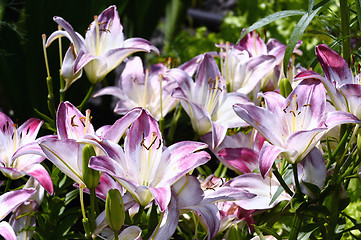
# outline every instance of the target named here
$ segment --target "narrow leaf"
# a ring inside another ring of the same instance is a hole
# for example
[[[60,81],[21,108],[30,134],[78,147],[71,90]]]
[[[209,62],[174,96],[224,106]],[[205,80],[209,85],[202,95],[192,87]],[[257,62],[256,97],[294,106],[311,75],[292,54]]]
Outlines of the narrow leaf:
[[[248,33],[254,30],[269,24],[270,23],[275,21],[286,17],[300,15],[305,14],[305,12],[304,11],[294,10],[287,10],[283,11],[277,12],[266,17],[261,19],[246,29],[247,30],[243,32],[237,42],[238,42]]]
[[[286,76],[288,63],[293,53],[295,47],[298,42],[309,24],[322,7],[318,7],[318,8],[310,13],[305,13],[301,18],[295,27],[291,35],[285,51],[283,66],[284,68],[285,74]]]
[[[316,0],[309,0],[308,9],[308,13],[310,13],[312,11],[315,1]]]

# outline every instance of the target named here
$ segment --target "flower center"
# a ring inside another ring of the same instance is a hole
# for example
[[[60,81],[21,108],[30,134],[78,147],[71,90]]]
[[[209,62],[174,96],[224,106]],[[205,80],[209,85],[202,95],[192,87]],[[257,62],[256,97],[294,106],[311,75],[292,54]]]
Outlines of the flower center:
[[[140,168],[141,174],[141,181],[142,185],[149,186],[149,184],[152,180],[156,169],[158,166],[159,161],[157,161],[158,157],[158,149],[160,149],[162,145],[162,141],[161,140],[158,136],[156,132],[152,132],[149,141],[146,141],[146,139],[143,132],[143,137],[140,143],[141,147],[141,164]],[[158,144],[157,142],[158,139]]]
[[[216,78],[212,80],[213,79],[209,78],[208,83],[208,89],[205,102],[205,107],[210,114],[212,114],[214,110],[218,103],[218,101],[222,91],[222,89],[220,86],[220,77],[218,76],[216,76]]]
[[[308,109],[312,106],[309,104],[304,104],[304,105],[300,107],[297,100],[297,96],[295,93],[292,97],[292,98],[291,102],[288,102],[286,106],[283,110],[283,112],[287,115],[286,117],[286,121],[289,132],[295,132],[299,130],[304,130],[305,128],[305,120],[307,109]]]

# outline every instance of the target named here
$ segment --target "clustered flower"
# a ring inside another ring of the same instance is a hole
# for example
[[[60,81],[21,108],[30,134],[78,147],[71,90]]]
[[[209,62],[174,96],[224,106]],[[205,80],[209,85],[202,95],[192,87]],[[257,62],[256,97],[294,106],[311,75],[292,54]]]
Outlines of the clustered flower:
[[[299,186],[303,193],[314,199],[315,195],[308,187],[310,183],[323,190],[327,173],[326,162],[323,156],[325,146],[320,143],[334,127],[344,124],[357,125],[361,123],[361,90],[359,76],[354,76],[345,60],[326,45],[316,46],[316,55],[326,76],[305,69],[288,81],[294,88],[285,95],[280,95],[280,79],[284,77],[282,63],[286,46],[272,38],[266,43],[254,32],[250,32],[237,44],[226,43],[216,44],[220,51],[200,55],[178,67],[172,68],[162,63],[154,64],[147,70],[140,57],[127,58],[135,52],[160,52],[149,41],[138,38],[124,39],[119,17],[115,6],[111,6],[94,18],[83,38],[62,17],[54,17],[54,21],[63,28],[50,35],[46,43],[47,47],[56,39],[63,36],[69,39],[70,43],[61,68],[61,74],[65,81],[64,92],[85,72],[90,82],[97,85],[106,75],[125,60],[125,67],[115,86],[109,86],[99,90],[93,96],[113,95],[118,101],[113,111],[121,116],[114,124],[103,126],[95,130],[91,122],[91,113],[89,109],[84,114],[70,102],[64,101],[59,104],[56,116],[56,134],[36,137],[44,121],[31,118],[20,126],[3,113],[0,113],[0,170],[7,178],[15,180],[29,175],[26,185],[20,189],[6,192],[0,196],[0,221],[13,212],[9,220],[0,222],[0,235],[6,239],[30,239],[36,222],[33,215],[25,214],[38,210],[46,192],[51,195],[54,191],[51,177],[41,162],[47,159],[74,182],[80,193],[84,226],[87,236],[123,239],[141,239],[143,229],[135,219],[144,211],[155,212],[159,216],[151,232],[146,235],[152,239],[171,239],[182,217],[184,222],[192,216],[204,227],[210,240],[218,234],[226,234],[237,224],[246,223],[251,234],[254,230],[254,216],[274,207],[282,201],[290,202]],[[162,123],[169,112],[180,113],[181,107],[187,115],[198,141],[181,141],[170,144]],[[202,175],[198,169],[211,160],[220,161],[220,166],[232,170],[235,177],[227,178],[221,174]],[[106,209],[99,214],[93,209],[86,211],[83,205],[83,191],[105,202]],[[271,170],[292,166],[298,166],[297,178],[283,184]],[[133,225],[125,224],[125,211],[132,220]],[[296,46],[294,54],[303,54]]]

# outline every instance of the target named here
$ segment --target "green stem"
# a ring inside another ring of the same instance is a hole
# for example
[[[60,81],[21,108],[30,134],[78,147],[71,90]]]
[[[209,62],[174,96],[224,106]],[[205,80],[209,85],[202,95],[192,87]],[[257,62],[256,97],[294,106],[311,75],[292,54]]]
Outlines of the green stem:
[[[89,188],[90,194],[90,209],[89,220],[90,224],[91,232],[94,232],[94,230],[96,226],[95,217],[96,219],[95,205],[96,201],[96,197],[95,188],[91,188],[90,190]]]
[[[277,168],[274,163],[273,167],[273,171],[272,171],[279,182],[285,191],[291,196],[295,195],[294,194],[292,191],[287,185],[283,179],[281,174],[279,172]]]
[[[349,36],[350,32],[349,25],[349,11],[348,4],[347,0],[340,0],[340,4],[341,22],[342,42],[343,52],[343,57],[349,64],[351,53],[350,41]]]
[[[296,187],[296,194],[298,195],[302,195],[302,193],[298,177],[297,164],[298,163],[294,163],[293,165],[292,163],[292,166],[294,178],[295,183]]]
[[[214,173],[215,178],[216,177],[219,177],[221,174],[223,166],[222,162],[220,162],[217,168]]]
[[[51,77],[47,77],[46,80],[48,92],[47,102],[48,104],[48,108],[51,115],[53,119],[55,119],[56,113],[54,99],[53,88],[53,84],[52,79]]]
[[[178,121],[181,115],[181,111],[182,107],[179,103],[178,105],[174,112],[171,124],[169,131],[168,136],[169,143],[172,143],[175,132],[175,130],[177,126]]]
[[[300,226],[301,226],[303,215],[302,213],[297,213],[297,210],[296,213],[294,215],[292,226],[289,238],[289,240],[296,240],[298,235]]]
[[[86,238],[90,238],[91,236],[89,222],[88,218],[86,216],[84,204],[84,195],[83,193],[84,185],[80,185],[79,193],[80,195],[80,202],[83,219],[82,220],[85,233]]]
[[[332,210],[330,216],[328,227],[328,234],[327,239],[331,239],[329,240],[335,239],[336,235],[335,232],[335,228],[336,228],[339,216],[339,202],[340,198],[339,189],[340,191],[339,186],[336,186],[336,188],[332,195],[331,204],[331,208]]]
[[[87,94],[80,105],[77,107],[79,110],[80,112],[87,103],[95,89],[95,84],[91,84],[91,85],[89,89]]]
[[[8,192],[10,188],[11,184],[11,180],[12,181],[9,177],[6,182],[5,190],[4,193]]]

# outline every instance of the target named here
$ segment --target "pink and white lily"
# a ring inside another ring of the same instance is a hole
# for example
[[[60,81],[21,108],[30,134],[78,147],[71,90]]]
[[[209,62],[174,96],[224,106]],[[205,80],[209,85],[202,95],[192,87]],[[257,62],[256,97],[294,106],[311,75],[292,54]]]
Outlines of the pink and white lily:
[[[138,57],[133,58],[128,60],[119,80],[118,85],[120,86],[114,86],[106,87],[97,92],[94,97],[105,95],[111,95],[119,99],[115,108],[114,107],[114,112],[120,115],[123,115],[135,107],[142,107],[149,110],[150,113],[158,120],[165,116],[168,112],[174,108],[178,101],[171,96],[172,92],[178,85],[176,82],[165,75],[168,69],[163,63],[154,64],[149,70],[144,71],[142,60]]]
[[[9,222],[16,233],[18,233],[17,236],[18,239],[31,240],[34,233],[34,228],[36,225],[36,218],[34,213],[38,210],[43,199],[44,195],[44,189],[34,178],[30,178],[25,185],[23,189],[35,189],[36,191],[34,195],[33,195],[23,203],[14,210],[10,218]]]
[[[76,80],[81,76],[81,70],[84,69],[89,80],[93,85],[100,82],[105,76],[122,62],[126,57],[135,52],[149,52],[152,50],[159,53],[158,49],[145,39],[139,38],[132,38],[124,40],[123,30],[116,7],[113,5],[104,10],[99,16],[95,16],[93,21],[89,26],[84,39],[79,33],[75,32],[71,25],[61,17],[54,17],[54,21],[62,27],[65,31],[59,30],[51,34],[47,41],[46,46],[50,45],[52,41],[59,37],[64,36],[68,38],[73,46],[69,47],[64,59],[62,69],[63,76],[66,83],[65,90]]]
[[[222,49],[224,56],[223,65],[223,75],[227,82],[228,91],[235,91],[247,94],[251,93],[252,91],[257,93],[262,88],[273,89],[277,88],[279,79],[282,75],[282,62],[286,46],[275,39],[268,39],[267,45],[255,30],[247,34],[237,45],[228,43],[217,45]],[[300,55],[303,53],[296,48],[294,52]]]
[[[199,150],[206,148],[206,144],[188,141],[180,142],[163,149],[163,142],[161,133],[158,124],[155,119],[151,116],[147,110],[142,110],[140,116],[134,121],[125,138],[124,149],[120,146],[109,141],[108,156],[102,156],[92,157],[89,162],[89,167],[108,174],[116,178],[119,183],[127,190],[140,205],[146,206],[154,199],[163,212],[169,203],[171,198],[171,185],[186,173],[208,161],[210,157],[208,153]]]
[[[272,92],[267,92],[261,95],[264,99],[266,104],[266,108],[259,107],[249,104],[235,104],[234,108],[237,114],[261,133],[265,137],[268,142],[264,142],[259,158],[261,175],[265,176],[276,159],[281,153],[289,163],[295,163],[301,161],[314,147],[325,133],[337,125],[345,123],[355,123],[359,124],[360,122],[354,115],[344,112],[326,112],[326,92],[321,82],[315,79],[308,78],[301,82],[286,99],[278,93]]]
[[[10,224],[4,221],[1,221],[2,220],[12,211],[26,201],[36,193],[36,190],[32,188],[27,188],[29,189],[25,189],[17,190],[5,193],[2,195],[0,197],[0,234],[4,239],[9,240],[16,240],[17,238],[15,233],[13,229],[10,225]]]
[[[153,239],[169,239],[175,230],[179,220],[179,216],[190,211],[195,212],[200,217],[202,225],[207,229],[208,239],[214,239],[215,235],[218,233],[220,225],[220,215],[215,203],[217,202],[243,199],[248,198],[249,194],[245,191],[239,188],[220,187],[218,188],[204,188],[203,184],[194,176],[189,175],[185,175],[172,185],[172,198],[167,208],[162,216],[161,220],[153,234]]]
[[[322,44],[315,47],[316,55],[320,63],[325,75],[325,78],[312,72],[307,73],[317,75],[314,77],[321,80],[327,90],[331,100],[337,110],[347,111],[355,115],[360,119],[361,117],[361,92],[360,75],[354,76],[350,68],[345,60],[336,52],[328,47],[327,45]],[[301,79],[305,76],[302,75],[297,77]]]
[[[42,186],[51,194],[53,193],[53,188],[51,179],[45,168],[40,164],[44,159],[44,155],[38,145],[36,138],[37,135],[43,122],[41,120],[32,118],[28,120],[19,127],[6,115],[0,111],[0,171],[9,178],[16,179],[23,177],[25,175],[29,175],[37,179]]]
[[[85,117],[75,106],[68,102],[63,102],[58,106],[57,117],[57,138],[52,138],[46,139],[40,142],[40,146],[44,152],[47,158],[63,172],[81,186],[85,186],[83,172],[83,161],[82,154],[85,142],[96,146],[95,150],[98,155],[107,153],[103,147],[103,143],[109,141],[118,142],[128,127],[139,115],[141,111],[140,109],[134,109],[111,125],[104,126],[95,131],[90,121],[90,111],[88,110]]]
[[[179,99],[183,107],[191,119],[193,129],[200,136],[210,132],[212,132],[212,146],[213,148],[219,145],[223,140],[226,135],[227,128],[231,128],[247,126],[248,124],[242,120],[237,118],[237,116],[231,107],[237,103],[250,103],[250,101],[246,95],[234,92],[230,93],[226,93],[226,86],[223,78],[222,78],[216,62],[211,55],[205,54],[200,60],[195,82],[190,78],[188,74],[184,73],[183,76],[184,81],[179,87],[175,89],[172,96]]]

